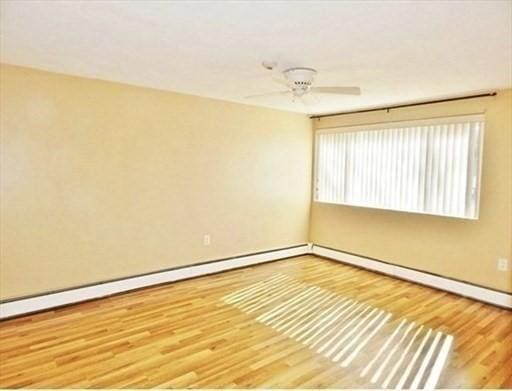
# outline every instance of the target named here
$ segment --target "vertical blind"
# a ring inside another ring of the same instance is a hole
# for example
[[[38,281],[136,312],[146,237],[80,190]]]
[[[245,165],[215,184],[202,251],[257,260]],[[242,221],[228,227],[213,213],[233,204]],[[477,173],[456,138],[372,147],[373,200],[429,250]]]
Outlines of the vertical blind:
[[[380,124],[363,127],[343,128],[316,132],[315,171],[315,201],[323,202],[449,216],[473,219],[478,218],[478,206],[481,157],[484,123],[483,115],[467,116],[417,121],[413,123]]]

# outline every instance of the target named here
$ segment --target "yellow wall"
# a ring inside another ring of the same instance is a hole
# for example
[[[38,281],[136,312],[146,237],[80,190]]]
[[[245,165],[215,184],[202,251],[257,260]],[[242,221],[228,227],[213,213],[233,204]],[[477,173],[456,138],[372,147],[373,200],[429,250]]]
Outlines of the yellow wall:
[[[311,213],[310,240],[317,244],[351,252],[497,289],[512,292],[512,272],[497,271],[497,258],[504,257],[512,261],[512,90],[499,91],[497,97],[461,101],[393,110],[388,113],[382,111],[324,118],[313,122],[316,129],[384,122],[485,112],[486,122],[484,146],[480,208],[480,219],[476,221],[382,210],[313,203]]]
[[[306,116],[179,94],[50,73],[6,65],[0,65],[0,207],[0,299],[6,299],[235,255],[302,243],[308,240],[312,149],[311,122]],[[512,259],[512,90],[500,91],[497,97],[362,114],[326,118],[314,121],[315,128],[320,128],[486,112],[480,219],[475,221],[389,211],[312,203],[309,240],[319,244],[498,289],[512,292],[512,273],[497,272],[496,263],[498,257]],[[204,247],[201,239],[205,233],[211,234],[213,244]]]
[[[113,83],[55,74],[2,64],[0,68],[1,154],[0,299],[6,299],[234,255],[304,243],[307,239],[310,198],[312,137],[310,119],[302,115]],[[207,247],[201,242],[205,233],[211,234],[211,245]]]

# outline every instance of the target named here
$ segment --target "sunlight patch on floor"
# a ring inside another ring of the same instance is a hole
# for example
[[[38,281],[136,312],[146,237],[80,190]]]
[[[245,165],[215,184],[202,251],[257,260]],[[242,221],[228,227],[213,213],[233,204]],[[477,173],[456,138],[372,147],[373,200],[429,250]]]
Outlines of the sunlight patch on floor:
[[[406,319],[399,319],[391,313],[352,298],[347,298],[325,289],[302,282],[282,274],[279,274],[231,293],[221,298],[224,303],[235,307],[248,314],[253,314],[257,321],[273,329],[306,346],[342,368],[349,368],[368,384],[376,385],[381,388],[410,389],[435,389],[447,361],[453,341],[452,336]]]

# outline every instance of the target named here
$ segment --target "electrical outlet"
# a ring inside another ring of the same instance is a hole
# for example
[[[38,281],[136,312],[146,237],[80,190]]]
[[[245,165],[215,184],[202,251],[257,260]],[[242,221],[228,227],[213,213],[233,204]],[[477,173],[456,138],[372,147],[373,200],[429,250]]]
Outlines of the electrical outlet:
[[[208,246],[209,246],[211,241],[210,239],[210,235],[208,234],[207,234],[203,236],[203,245]]]
[[[499,258],[497,264],[497,269],[500,271],[508,271],[509,269],[508,259],[504,258]]]

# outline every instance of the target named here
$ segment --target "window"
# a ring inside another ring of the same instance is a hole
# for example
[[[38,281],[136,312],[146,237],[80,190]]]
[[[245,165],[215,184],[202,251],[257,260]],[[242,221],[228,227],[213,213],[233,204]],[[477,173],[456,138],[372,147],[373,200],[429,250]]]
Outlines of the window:
[[[332,129],[318,131],[316,135],[315,174],[315,201],[321,202],[440,215],[472,219],[478,219],[481,155],[483,141],[484,115],[467,116]]]

